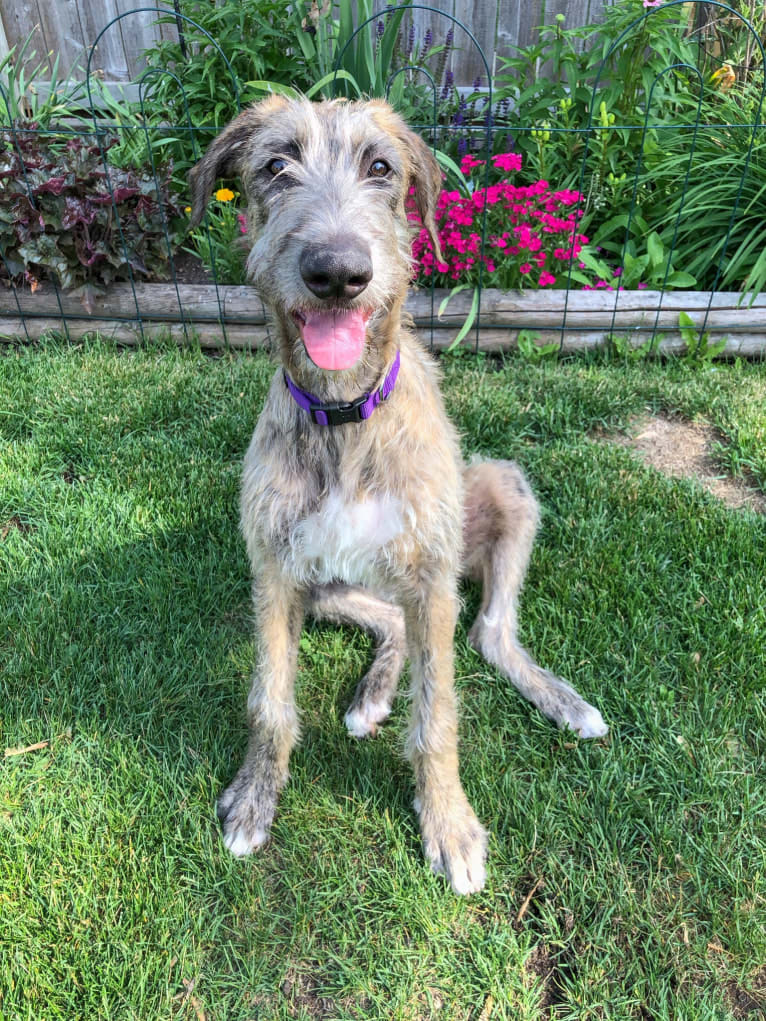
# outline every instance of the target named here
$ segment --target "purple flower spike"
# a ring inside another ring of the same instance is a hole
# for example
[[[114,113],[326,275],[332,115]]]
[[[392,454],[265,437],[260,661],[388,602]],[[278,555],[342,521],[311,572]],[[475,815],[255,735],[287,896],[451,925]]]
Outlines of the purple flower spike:
[[[445,100],[450,96],[454,83],[454,74],[450,69],[446,73],[441,95],[441,99]]]

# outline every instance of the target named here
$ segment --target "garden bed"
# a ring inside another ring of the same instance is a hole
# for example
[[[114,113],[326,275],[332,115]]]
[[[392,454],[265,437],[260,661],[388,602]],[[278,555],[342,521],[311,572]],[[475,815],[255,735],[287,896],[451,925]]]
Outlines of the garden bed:
[[[480,351],[503,351],[516,347],[521,333],[539,344],[559,343],[563,337],[562,350],[570,352],[599,348],[611,337],[625,338],[634,348],[646,343],[656,330],[659,353],[683,352],[690,328],[681,329],[680,315],[687,314],[697,330],[705,329],[709,345],[725,339],[722,356],[756,356],[766,354],[766,295],[760,295],[749,306],[738,292],[641,291],[501,291],[487,288],[481,295],[478,341]],[[96,331],[118,343],[131,345],[145,339],[170,336],[180,343],[194,339],[204,348],[234,347],[247,350],[268,345],[270,332],[264,309],[254,287],[165,283],[157,284],[118,284],[93,299],[90,316],[78,298],[59,292],[46,283],[34,291],[0,292],[0,338],[35,340],[48,331],[62,331],[64,318],[72,340]],[[424,342],[439,350],[451,346],[471,310],[472,292],[455,293],[440,316],[438,312],[449,292],[412,289],[406,305]],[[475,344],[475,329],[463,340],[465,345]]]

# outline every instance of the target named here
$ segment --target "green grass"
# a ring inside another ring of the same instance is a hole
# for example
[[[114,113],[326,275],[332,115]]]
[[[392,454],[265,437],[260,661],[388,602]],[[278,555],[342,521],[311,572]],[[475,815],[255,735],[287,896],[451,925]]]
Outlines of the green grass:
[[[325,626],[309,628],[302,643],[299,694],[304,730],[268,849],[251,860],[235,861],[222,849],[213,810],[215,797],[236,769],[245,744],[245,697],[252,657],[248,566],[237,524],[238,467],[273,370],[263,357],[210,357],[161,349],[123,353],[95,344],[7,350],[0,358],[0,674],[3,748],[49,741],[48,747],[0,760],[0,1018],[5,1019],[431,1019],[584,1019],[700,1021],[759,1016],[766,994],[764,712],[766,666],[765,519],[729,510],[693,483],[663,478],[621,449],[589,438],[598,427],[620,427],[645,409],[707,419],[721,429],[723,461],[766,488],[766,367],[741,364],[693,374],[681,365],[508,362],[505,368],[460,357],[447,363],[445,389],[468,451],[516,457],[526,468],[545,510],[523,602],[523,639],[544,664],[568,676],[613,727],[604,742],[578,742],[549,725],[467,647],[465,629],[479,596],[469,588],[457,638],[463,783],[491,834],[488,885],[480,896],[459,900],[422,863],[409,772],[400,752],[406,712],[403,698],[377,740],[356,744],[345,735],[341,717],[371,650],[366,635]],[[525,897],[543,879],[519,922]]]

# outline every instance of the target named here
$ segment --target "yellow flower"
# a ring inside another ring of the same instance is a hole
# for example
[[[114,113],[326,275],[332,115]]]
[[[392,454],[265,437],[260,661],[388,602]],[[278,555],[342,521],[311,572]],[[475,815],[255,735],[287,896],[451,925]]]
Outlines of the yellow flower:
[[[229,202],[235,198],[234,192],[227,188],[220,188],[215,193],[215,197],[217,201],[224,202]]]
[[[184,210],[184,211],[187,215],[191,213],[192,209],[191,210],[191,206],[186,206]]]
[[[711,76],[711,80],[717,83],[720,89],[725,90],[731,87],[736,81],[736,75],[731,65],[727,63],[723,63]]]

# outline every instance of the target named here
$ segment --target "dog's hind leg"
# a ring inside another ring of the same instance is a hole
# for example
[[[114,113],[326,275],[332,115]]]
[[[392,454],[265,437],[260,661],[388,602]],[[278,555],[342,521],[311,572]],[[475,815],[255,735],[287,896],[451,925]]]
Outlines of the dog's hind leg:
[[[521,470],[513,462],[489,461],[471,465],[465,469],[464,574],[483,583],[482,605],[468,639],[486,660],[506,675],[521,694],[561,728],[569,728],[584,738],[602,737],[608,729],[599,711],[588,703],[565,681],[537,665],[517,640],[517,602],[526,571],[539,519],[537,503]]]
[[[406,653],[404,617],[400,608],[376,596],[365,588],[339,583],[317,586],[311,590],[307,610],[313,617],[356,626],[371,632],[376,642],[375,657],[368,671],[359,683],[351,703],[345,715],[345,723],[350,735],[359,738],[375,735],[377,728],[389,715]]]

